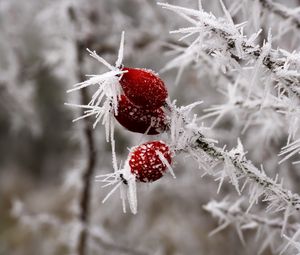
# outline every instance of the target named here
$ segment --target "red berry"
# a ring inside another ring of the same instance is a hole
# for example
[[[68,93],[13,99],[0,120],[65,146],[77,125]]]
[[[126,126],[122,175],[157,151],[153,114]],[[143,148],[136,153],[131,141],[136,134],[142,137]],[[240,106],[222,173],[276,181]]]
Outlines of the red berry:
[[[164,142],[158,141],[151,141],[134,148],[130,155],[129,164],[132,172],[140,182],[152,182],[157,180],[161,178],[165,172],[167,167],[162,161],[156,151],[160,151],[168,162],[171,163],[171,153],[169,148]]]
[[[162,132],[166,129],[165,117],[165,113],[161,108],[154,110],[149,110],[138,107],[133,104],[123,95],[121,95],[121,98],[118,103],[118,114],[115,116],[119,123],[123,126],[129,130],[133,132],[144,133],[148,130],[147,135],[153,135],[158,134]],[[149,129],[150,125],[152,127]]]
[[[152,72],[144,69],[130,68],[125,67],[121,70],[128,70],[123,75],[120,81],[123,90],[128,99],[134,104],[140,107],[147,109],[157,109],[163,105],[168,95],[167,90],[163,81],[156,75]]]

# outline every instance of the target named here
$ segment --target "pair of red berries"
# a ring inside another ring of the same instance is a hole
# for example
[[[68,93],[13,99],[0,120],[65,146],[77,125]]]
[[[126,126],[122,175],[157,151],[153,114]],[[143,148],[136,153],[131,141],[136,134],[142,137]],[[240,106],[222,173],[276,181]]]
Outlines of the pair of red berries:
[[[119,123],[130,131],[152,135],[158,134],[166,130],[167,126],[165,114],[162,108],[168,95],[164,82],[152,72],[144,69],[126,68],[121,69],[127,71],[121,78],[120,83],[124,93],[120,98],[118,105],[118,114],[115,116]],[[131,173],[135,175],[138,180],[142,182],[152,182],[161,178],[167,169],[166,160],[170,165],[171,161],[171,152],[169,147],[163,141],[151,141],[138,146],[133,149],[129,156],[129,164]],[[164,163],[161,157],[164,157],[165,161]]]
[[[120,83],[124,93],[120,98],[118,105],[118,112],[115,116],[119,123],[131,132],[146,133],[149,135],[155,135],[165,131],[167,126],[166,121],[165,114],[162,108],[168,95],[167,90],[162,80],[152,72],[144,69],[128,68],[123,68],[122,71],[127,71],[121,78]]]

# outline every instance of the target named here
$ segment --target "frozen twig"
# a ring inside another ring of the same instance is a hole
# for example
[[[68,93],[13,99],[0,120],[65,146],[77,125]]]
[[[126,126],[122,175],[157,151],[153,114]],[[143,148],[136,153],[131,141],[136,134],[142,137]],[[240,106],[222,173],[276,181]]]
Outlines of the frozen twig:
[[[183,38],[198,35],[196,38],[185,51],[185,63],[190,59],[197,59],[202,49],[210,48],[210,54],[214,55],[216,59],[220,59],[224,65],[233,69],[241,70],[240,62],[245,61],[249,63],[255,63],[255,71],[259,65],[263,65],[266,69],[270,71],[275,82],[274,84],[280,88],[300,98],[300,88],[299,57],[293,57],[293,54],[285,51],[272,49],[270,43],[271,38],[269,38],[269,42],[262,46],[257,45],[253,42],[259,33],[255,34],[249,38],[243,35],[242,29],[244,24],[234,25],[228,13],[224,6],[224,12],[227,14],[226,19],[220,18],[216,18],[212,13],[207,13],[201,9],[197,10],[182,7],[163,3],[157,3],[163,7],[172,11],[181,16],[191,24],[191,27],[182,28],[171,32],[182,34]]]
[[[174,104],[169,106],[170,110],[172,111],[170,136],[173,141],[178,144],[175,150],[188,152],[194,157],[199,164],[204,169],[206,173],[217,177],[221,185],[225,177],[231,182],[239,193],[243,190],[247,183],[250,191],[249,199],[250,203],[249,210],[253,204],[258,202],[258,199],[262,197],[264,201],[268,202],[268,211],[285,211],[286,215],[290,214],[295,210],[300,211],[300,196],[283,187],[283,183],[279,181],[277,176],[274,180],[267,176],[263,169],[260,170],[254,166],[250,160],[246,159],[242,144],[238,139],[238,147],[229,151],[216,146],[215,143],[203,135],[200,128],[198,127],[194,117],[192,119],[188,116],[190,109],[189,107],[181,108],[177,108]],[[223,170],[216,172],[212,170],[216,165],[223,163]],[[244,185],[240,188],[240,181],[244,179]],[[201,153],[204,152],[208,158]]]
[[[261,196],[265,196],[265,200],[270,202],[269,209],[274,209],[281,210],[290,206],[294,207],[298,212],[300,209],[300,198],[298,194],[294,194],[289,190],[283,188],[282,183],[278,183],[277,179],[274,180],[270,178],[262,171],[256,168],[250,161],[246,159],[244,155],[239,151],[232,153],[234,151],[226,151],[216,146],[212,143],[205,142],[205,137],[199,133],[199,137],[195,141],[194,148],[199,148],[206,152],[210,156],[214,158],[225,162],[226,159],[230,161],[234,169],[235,174],[238,179],[244,178],[254,183],[259,192],[255,196],[255,200]]]

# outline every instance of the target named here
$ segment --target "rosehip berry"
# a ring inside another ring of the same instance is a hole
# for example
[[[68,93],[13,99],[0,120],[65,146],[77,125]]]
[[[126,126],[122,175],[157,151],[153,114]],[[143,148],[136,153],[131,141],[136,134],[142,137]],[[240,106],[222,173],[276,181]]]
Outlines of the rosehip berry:
[[[167,167],[162,161],[157,153],[157,151],[161,152],[162,154],[169,163],[171,163],[171,152],[168,146],[164,142],[160,141],[151,141],[134,148],[130,155],[129,164],[131,171],[136,177],[139,181],[144,182],[152,182],[157,180],[161,178],[165,172]]]
[[[133,104],[122,94],[118,104],[118,113],[115,117],[121,125],[130,131],[140,133],[144,133],[148,130],[147,135],[153,135],[158,134],[166,130],[166,124],[165,113],[161,108],[153,110],[149,110],[138,107]]]
[[[163,81],[156,75],[152,72],[144,69],[130,68],[125,67],[121,70],[128,70],[123,75],[120,81],[123,90],[128,99],[134,104],[140,107],[147,109],[156,109],[161,107],[164,103],[168,95],[167,90]]]

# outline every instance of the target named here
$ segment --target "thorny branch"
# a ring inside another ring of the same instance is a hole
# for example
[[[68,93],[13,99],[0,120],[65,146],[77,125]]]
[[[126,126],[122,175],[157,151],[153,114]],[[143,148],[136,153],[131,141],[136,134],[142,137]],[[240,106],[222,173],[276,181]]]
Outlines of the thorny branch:
[[[257,168],[245,156],[242,145],[239,140],[237,148],[229,151],[225,150],[225,148],[220,148],[215,145],[214,142],[203,135],[200,129],[195,122],[195,118],[191,119],[189,116],[190,111],[196,104],[181,108],[178,108],[174,105],[166,104],[167,109],[171,114],[170,135],[173,143],[183,143],[179,147],[175,145],[175,150],[178,152],[187,152],[191,154],[203,167],[206,173],[214,176],[217,174],[211,171],[221,162],[224,164],[223,174],[220,183],[222,183],[225,176],[229,177],[231,182],[239,193],[241,192],[247,183],[250,183],[252,189],[249,200],[250,202],[249,210],[253,204],[258,201],[258,198],[263,197],[264,201],[268,202],[268,210],[280,211],[284,210],[287,218],[292,209],[299,211],[300,209],[300,196],[283,187],[283,183],[278,181],[278,175],[274,180],[266,175],[264,171]],[[239,184],[240,179],[244,179],[244,185],[240,189]],[[202,150],[209,158],[208,162],[201,154]],[[203,165],[203,161],[207,162]],[[229,167],[229,171],[225,169]],[[179,128],[175,126],[182,126]]]
[[[226,159],[229,159],[232,164],[235,168],[235,175],[238,177],[245,177],[246,179],[256,183],[261,186],[265,193],[265,196],[273,195],[289,206],[290,205],[298,211],[300,210],[300,197],[298,194],[294,194],[289,190],[283,188],[282,185],[277,183],[277,181],[272,179],[267,176],[261,171],[256,168],[253,164],[242,155],[238,153],[232,155],[220,148],[216,146],[212,143],[207,142],[204,136],[199,133],[197,138],[194,141],[193,147],[202,149],[206,153],[213,158],[225,162]]]
[[[270,49],[268,53],[263,52],[263,48],[260,46],[249,42],[246,37],[241,34],[236,27],[232,24],[222,22],[211,14],[207,14],[201,10],[195,10],[163,3],[157,3],[161,6],[178,14],[194,25],[192,27],[180,29],[173,32],[181,33],[189,35],[190,34],[209,32],[223,40],[226,44],[228,53],[233,60],[237,62],[248,59],[257,60],[263,56],[262,63],[276,78],[278,85],[280,85],[292,94],[299,98],[300,98],[300,94],[299,90],[300,86],[300,79],[298,73],[289,73],[282,76],[281,71],[289,65],[287,57],[282,55],[279,50]],[[213,53],[214,49],[211,49],[211,53]],[[243,56],[240,55],[242,51]]]

